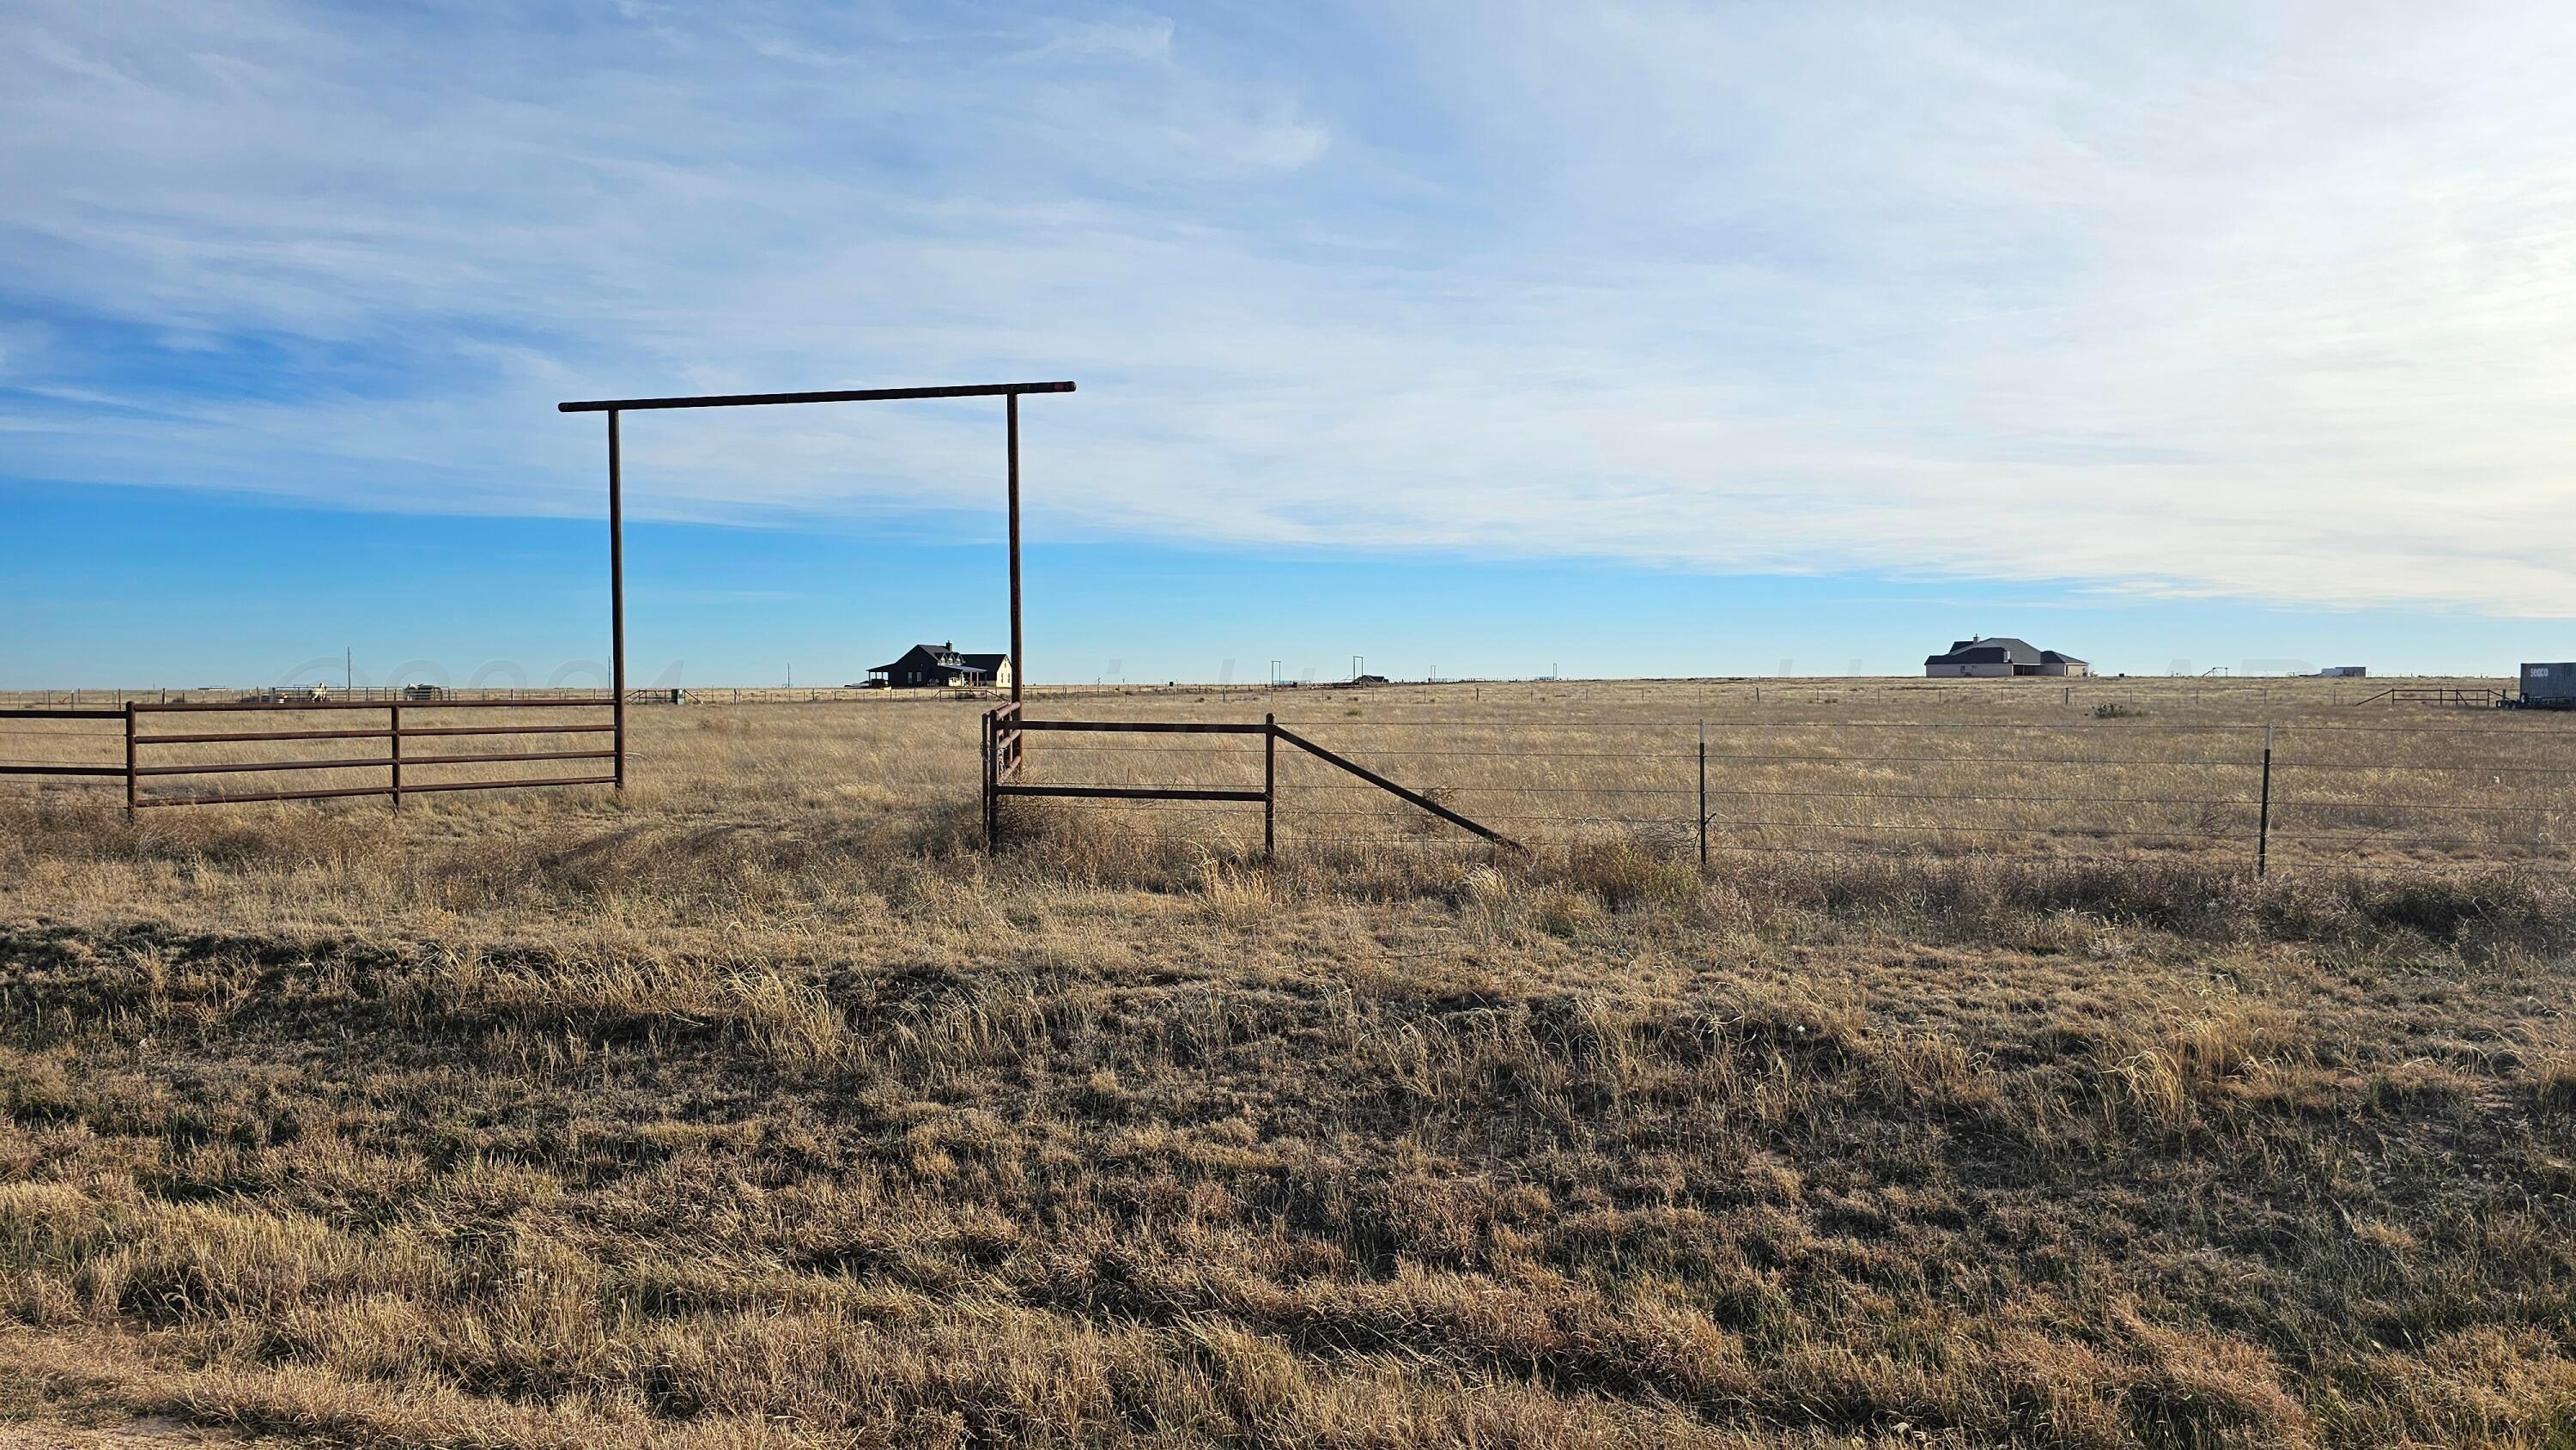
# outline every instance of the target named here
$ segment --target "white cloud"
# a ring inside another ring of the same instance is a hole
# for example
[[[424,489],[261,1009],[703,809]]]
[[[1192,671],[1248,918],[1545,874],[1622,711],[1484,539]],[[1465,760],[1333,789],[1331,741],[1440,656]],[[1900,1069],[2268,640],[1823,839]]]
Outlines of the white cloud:
[[[1063,56],[1107,56],[1130,60],[1162,59],[1169,54],[1176,27],[1170,17],[1137,15],[1121,18],[1056,19],[1042,24],[1048,38],[1029,55],[1040,59]]]
[[[588,511],[599,466],[595,422],[553,413],[562,397],[1072,375],[1084,392],[1028,404],[1031,490],[1047,525],[1213,540],[1584,554],[1716,569],[1867,569],[2087,584],[2113,591],[2576,615],[2576,588],[2539,542],[2568,532],[2576,289],[2574,14],[2556,8],[1906,12],[1490,5],[1208,22],[1116,9],[1003,26],[986,13],[651,9],[591,22],[478,6],[399,23],[237,0],[180,10],[38,4],[0,75],[0,229],[0,472],[276,490],[384,507]],[[940,407],[630,421],[639,502],[672,515],[756,518],[877,500],[988,505],[994,485],[992,409]]]

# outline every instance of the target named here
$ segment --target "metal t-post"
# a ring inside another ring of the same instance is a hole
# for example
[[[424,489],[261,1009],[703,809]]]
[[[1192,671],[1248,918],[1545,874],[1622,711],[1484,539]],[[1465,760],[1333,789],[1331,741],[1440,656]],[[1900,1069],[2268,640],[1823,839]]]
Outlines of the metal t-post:
[[[2266,874],[2268,850],[2268,828],[2271,800],[2270,790],[2273,760],[2273,726],[2268,722],[2265,727],[2261,769],[2260,804],[2258,822],[2257,876],[2259,880]]]
[[[1704,719],[1699,725],[1697,753],[1698,757],[1698,857],[1703,870],[1708,862],[1708,831],[1709,813],[1707,795],[1707,746]]]

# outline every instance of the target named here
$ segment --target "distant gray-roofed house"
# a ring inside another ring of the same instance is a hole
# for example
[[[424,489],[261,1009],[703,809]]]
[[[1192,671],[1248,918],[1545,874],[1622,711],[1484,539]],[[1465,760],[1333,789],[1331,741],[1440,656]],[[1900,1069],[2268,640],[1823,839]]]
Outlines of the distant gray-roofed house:
[[[960,654],[950,642],[937,645],[916,645],[897,660],[870,670],[871,677],[893,688],[937,687],[984,687],[1007,688],[1012,680],[1008,655],[996,653]]]
[[[2089,674],[2088,662],[2055,650],[2041,650],[2015,637],[1983,637],[1955,642],[1947,652],[1926,657],[1927,678],[2006,677],[2021,675],[2073,677]]]

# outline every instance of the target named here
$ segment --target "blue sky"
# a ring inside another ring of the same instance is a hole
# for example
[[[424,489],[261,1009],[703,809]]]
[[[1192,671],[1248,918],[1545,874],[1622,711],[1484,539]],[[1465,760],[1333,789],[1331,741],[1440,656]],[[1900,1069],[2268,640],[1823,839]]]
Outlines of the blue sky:
[[[265,681],[353,646],[366,673],[517,669],[535,683],[603,655],[599,420],[554,413],[562,397],[1074,377],[1081,393],[1027,401],[1032,671],[1040,680],[1342,674],[1355,653],[1384,674],[1899,672],[1969,630],[2020,634],[2127,671],[2287,662],[2489,672],[2569,653],[2576,375],[2575,11],[2547,5],[1801,6],[323,6],[225,0],[175,7],[20,0],[0,50],[0,606],[0,686]],[[995,403],[630,417],[633,673],[708,684],[849,679],[921,636],[1001,648]]]

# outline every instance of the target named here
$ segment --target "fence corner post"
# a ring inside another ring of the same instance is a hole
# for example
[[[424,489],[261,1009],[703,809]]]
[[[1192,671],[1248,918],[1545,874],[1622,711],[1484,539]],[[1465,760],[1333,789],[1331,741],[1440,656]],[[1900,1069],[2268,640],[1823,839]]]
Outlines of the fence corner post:
[[[1276,752],[1277,732],[1275,712],[1265,714],[1264,729],[1265,776],[1264,783],[1264,861],[1275,861]]]
[[[123,711],[123,721],[125,754],[126,816],[129,823],[134,819],[138,802],[137,737],[137,708],[135,702],[126,701]]]
[[[2258,817],[2257,880],[2264,878],[2267,870],[2269,817],[2271,802],[2271,781],[2273,765],[2273,725],[2268,721],[2265,725],[2261,767],[2260,805]]]
[[[998,710],[990,710],[982,715],[982,735],[981,748],[983,808],[987,853],[995,852],[998,842],[997,749],[998,735],[997,722]]]

